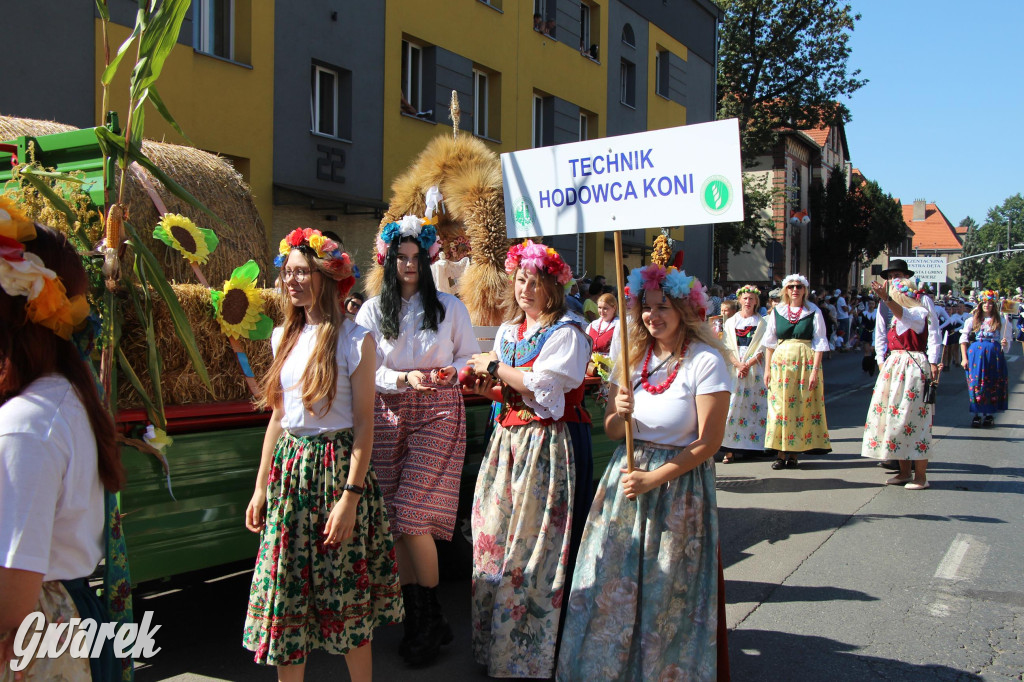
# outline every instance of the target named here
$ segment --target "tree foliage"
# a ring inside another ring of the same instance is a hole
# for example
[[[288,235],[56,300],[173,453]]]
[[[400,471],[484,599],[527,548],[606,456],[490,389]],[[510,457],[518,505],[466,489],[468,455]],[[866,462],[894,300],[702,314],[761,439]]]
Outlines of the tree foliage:
[[[962,257],[1013,248],[1018,244],[1024,244],[1024,196],[1019,193],[1008,198],[1000,205],[989,209],[984,225],[971,227],[965,236]],[[1002,293],[1013,293],[1016,288],[1024,286],[1024,252],[997,254],[977,259],[965,260],[960,263],[958,282],[961,289],[966,291],[973,288],[972,281],[979,281],[982,287],[998,289]]]
[[[883,251],[896,245],[906,237],[907,229],[899,204],[875,182],[857,177],[847,186],[846,174],[836,170],[825,185],[812,188],[810,198],[810,212],[814,219],[810,226],[811,232],[809,251],[812,264],[812,279],[824,284],[845,286],[851,266],[865,264],[873,260]]]

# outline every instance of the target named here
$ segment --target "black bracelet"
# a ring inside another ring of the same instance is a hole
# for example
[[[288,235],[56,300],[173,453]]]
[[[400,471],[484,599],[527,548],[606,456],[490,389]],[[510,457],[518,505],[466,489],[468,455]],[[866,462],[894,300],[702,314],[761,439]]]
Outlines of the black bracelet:
[[[346,483],[343,487],[341,491],[349,491],[354,493],[357,495],[362,495],[364,492],[364,488],[356,485]]]

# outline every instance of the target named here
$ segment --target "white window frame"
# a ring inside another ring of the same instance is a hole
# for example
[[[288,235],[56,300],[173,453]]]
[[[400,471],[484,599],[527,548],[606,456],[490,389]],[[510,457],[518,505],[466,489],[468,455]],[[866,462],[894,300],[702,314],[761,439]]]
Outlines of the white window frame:
[[[340,75],[337,71],[318,65],[314,65],[313,84],[311,100],[311,116],[313,127],[311,132],[332,137],[338,137],[339,99],[339,87]],[[328,74],[333,78],[333,92],[329,94],[333,98],[332,110],[334,114],[334,119],[331,123],[331,132],[321,131],[320,110],[321,98],[323,94],[320,89],[322,72]]]
[[[403,52],[402,57],[405,74],[405,80],[402,84],[403,93],[410,104],[419,112],[424,111],[423,102],[423,47],[413,41],[403,40]],[[413,59],[414,54],[418,59]]]
[[[589,56],[591,43],[591,22],[592,10],[591,6],[581,0],[580,5],[581,12],[580,27],[580,31],[582,47],[582,51]]]
[[[589,139],[589,118],[587,114],[583,112],[580,112],[579,117],[579,133],[578,140],[583,141]]]
[[[196,12],[194,19],[194,43],[196,51],[230,60],[234,60],[235,8],[235,0],[220,0],[228,4],[229,22],[227,40],[227,55],[218,55],[214,50],[215,42],[212,35],[213,17],[213,0],[197,0],[195,4]]]
[[[474,108],[474,135],[481,137],[487,138],[489,133],[489,128],[488,124],[489,116],[489,73],[478,69],[473,69],[473,74],[474,94],[473,98]]]
[[[533,147],[535,148],[544,146],[543,135],[543,98],[535,93],[533,99],[532,132],[532,137]]]

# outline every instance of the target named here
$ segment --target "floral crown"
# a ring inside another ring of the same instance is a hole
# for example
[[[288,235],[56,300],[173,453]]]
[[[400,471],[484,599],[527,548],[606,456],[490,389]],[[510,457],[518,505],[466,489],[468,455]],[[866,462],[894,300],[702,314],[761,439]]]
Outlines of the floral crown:
[[[554,249],[527,239],[509,249],[505,262],[505,271],[510,276],[514,275],[518,268],[533,274],[545,273],[555,278],[558,284],[566,287],[572,280],[572,272],[570,268]]]
[[[988,290],[988,289],[980,292],[978,295],[979,302],[991,301],[995,301],[999,299],[999,294],[997,290]]]
[[[673,266],[665,267],[655,262],[645,267],[633,269],[627,278],[627,285],[624,293],[638,303],[643,291],[661,289],[667,297],[686,300],[698,310],[706,313],[709,303],[706,290],[695,276],[687,276],[684,271],[680,270]]]
[[[305,247],[313,251],[318,259],[324,261],[324,266],[336,282],[341,296],[347,295],[359,274],[358,269],[353,264],[350,255],[343,252],[335,241],[325,236],[318,230],[310,228],[296,228],[280,241],[279,254],[273,262],[279,268],[283,267],[291,251],[296,248]]]
[[[756,286],[747,284],[741,287],[736,291],[736,296],[738,298],[746,294],[753,294],[760,297],[761,292]]]
[[[394,221],[386,224],[376,239],[377,261],[378,265],[383,265],[388,251],[392,242],[397,238],[412,237],[417,241],[422,249],[428,252],[430,262],[433,263],[438,259],[441,248],[436,228],[439,211],[443,211],[443,198],[437,186],[431,186],[427,191],[425,197],[425,218],[420,218],[414,215],[405,215],[401,221]]]
[[[25,308],[27,318],[34,323],[48,328],[65,340],[69,340],[73,330],[84,322],[89,313],[89,306],[84,294],[67,298],[65,287],[56,273],[46,267],[38,255],[26,252],[23,242],[36,239],[36,225],[8,199],[0,196],[0,287],[10,296],[24,296],[28,299]]]
[[[809,282],[803,275],[793,273],[787,276],[782,282],[780,286],[780,289],[784,290],[790,282],[799,283],[803,285],[805,290],[809,290]]]
[[[891,285],[894,289],[908,298],[917,299],[919,296],[918,290],[908,279],[891,279]]]

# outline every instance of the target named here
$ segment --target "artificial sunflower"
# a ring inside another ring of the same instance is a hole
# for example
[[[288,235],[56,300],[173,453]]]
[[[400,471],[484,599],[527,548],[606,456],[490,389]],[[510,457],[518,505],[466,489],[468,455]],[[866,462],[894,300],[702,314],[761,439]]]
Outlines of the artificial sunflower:
[[[35,238],[36,234],[34,223],[18,206],[13,200],[0,194],[0,235],[4,236],[19,242],[29,241]]]
[[[254,340],[269,339],[273,330],[273,319],[262,313],[263,302],[259,292],[256,288],[256,278],[260,275],[259,266],[252,260],[234,270],[231,277],[225,284],[223,290],[211,290],[211,298],[215,312],[215,316],[225,334],[230,337],[237,338],[242,337]]]
[[[154,229],[153,236],[181,253],[187,260],[194,264],[205,264],[210,254],[215,250],[219,243],[217,236],[212,230],[198,227],[189,219],[181,215],[166,213],[162,218],[158,226]]]

